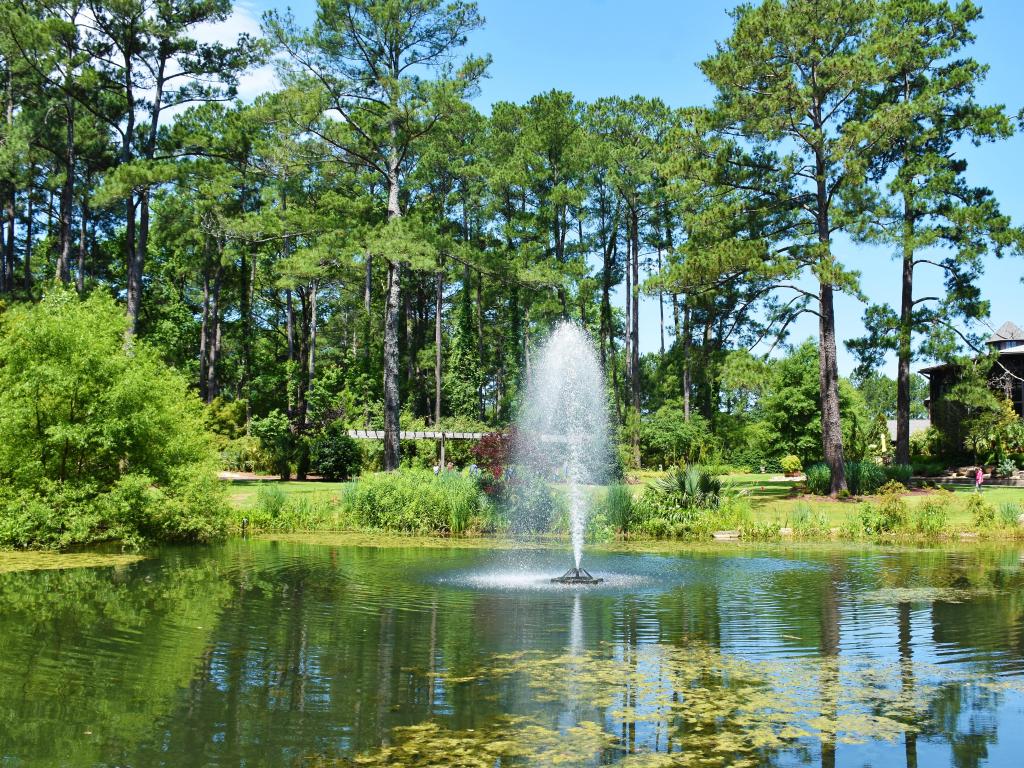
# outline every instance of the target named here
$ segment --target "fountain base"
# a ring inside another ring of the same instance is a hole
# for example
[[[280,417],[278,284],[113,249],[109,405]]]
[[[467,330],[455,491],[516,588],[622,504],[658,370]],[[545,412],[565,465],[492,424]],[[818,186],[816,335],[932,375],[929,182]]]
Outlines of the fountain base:
[[[571,585],[595,585],[601,583],[604,579],[594,577],[583,568],[570,568],[563,576],[550,579],[552,583]]]

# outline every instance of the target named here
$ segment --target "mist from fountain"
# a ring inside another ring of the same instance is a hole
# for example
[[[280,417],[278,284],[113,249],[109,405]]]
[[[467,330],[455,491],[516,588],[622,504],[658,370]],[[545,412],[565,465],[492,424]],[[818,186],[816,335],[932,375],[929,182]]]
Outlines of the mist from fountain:
[[[532,362],[531,373],[517,423],[516,461],[548,479],[566,484],[570,521],[570,532],[575,568],[581,567],[586,527],[591,495],[585,486],[603,481],[608,465],[608,438],[607,407],[604,376],[592,342],[586,332],[574,324],[564,322],[557,326]]]

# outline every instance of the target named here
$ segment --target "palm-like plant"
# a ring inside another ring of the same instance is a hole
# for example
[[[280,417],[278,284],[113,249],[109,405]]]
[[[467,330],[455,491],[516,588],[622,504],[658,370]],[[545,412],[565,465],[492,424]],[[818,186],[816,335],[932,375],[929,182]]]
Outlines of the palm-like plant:
[[[654,486],[658,492],[670,496],[683,508],[717,508],[722,497],[723,485],[720,479],[699,465],[685,465],[671,469],[664,477],[655,481]]]

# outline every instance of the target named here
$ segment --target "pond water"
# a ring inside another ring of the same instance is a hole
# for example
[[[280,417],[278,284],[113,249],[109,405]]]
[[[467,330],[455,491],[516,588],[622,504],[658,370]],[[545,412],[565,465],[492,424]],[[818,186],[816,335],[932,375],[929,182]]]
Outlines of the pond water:
[[[330,545],[308,541],[235,541],[214,547],[163,551],[151,559],[113,566],[0,574],[0,766],[449,766],[571,765],[668,766],[1020,766],[1024,740],[1024,554],[1014,547],[891,551],[879,548],[699,548],[663,554],[614,552],[585,555],[585,567],[608,580],[597,587],[554,587],[546,579],[566,569],[564,552]]]

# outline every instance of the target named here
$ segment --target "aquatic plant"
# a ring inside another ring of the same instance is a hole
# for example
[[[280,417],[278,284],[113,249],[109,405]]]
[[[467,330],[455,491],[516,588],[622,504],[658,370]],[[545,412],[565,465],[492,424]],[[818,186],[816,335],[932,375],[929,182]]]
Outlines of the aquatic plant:
[[[829,536],[831,527],[827,517],[823,512],[805,503],[798,503],[795,508],[791,524],[794,534],[798,536],[808,538]]]
[[[614,528],[616,532],[625,534],[629,532],[634,522],[634,502],[633,493],[630,487],[622,484],[616,484],[609,487],[605,495],[600,509],[608,523]]]
[[[392,729],[384,745],[348,759],[309,755],[304,764],[319,766],[449,766],[544,765],[609,763],[626,768],[652,768],[663,766],[761,766],[766,753],[799,757],[814,745],[856,744],[871,741],[889,742],[933,728],[933,701],[949,685],[999,691],[1007,686],[967,672],[915,662],[880,662],[877,658],[841,657],[756,662],[728,654],[695,638],[681,638],[678,644],[641,645],[625,656],[612,645],[550,653],[534,651],[495,656],[477,670],[432,675],[456,697],[460,688],[492,685],[514,678],[523,682],[528,695],[557,709],[560,702],[573,709],[571,724],[564,724],[557,712],[548,717],[503,716],[473,729],[451,729],[436,719]],[[627,725],[645,723],[646,739]],[[910,600],[933,596],[908,592]],[[903,685],[908,675],[916,681],[911,688]],[[685,744],[685,749],[672,749],[672,744]]]

